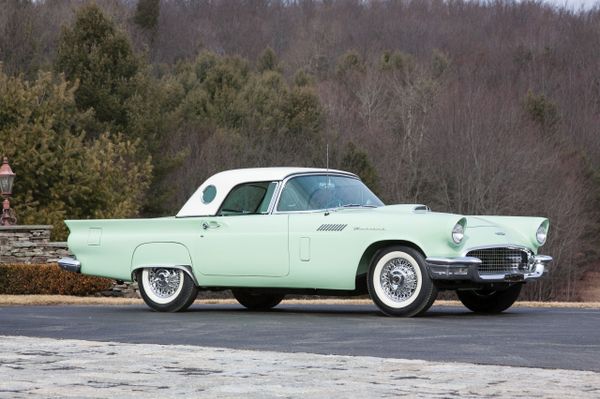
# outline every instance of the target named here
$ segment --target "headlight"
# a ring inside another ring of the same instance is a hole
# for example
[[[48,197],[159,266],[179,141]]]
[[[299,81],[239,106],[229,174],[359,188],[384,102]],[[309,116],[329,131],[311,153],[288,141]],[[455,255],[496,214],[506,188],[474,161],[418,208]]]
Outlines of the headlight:
[[[546,223],[542,223],[537,230],[536,235],[536,239],[539,245],[543,245],[546,241],[547,237],[547,228],[545,224]]]
[[[452,239],[454,243],[459,244],[461,243],[464,237],[464,228],[462,224],[458,223],[453,227],[452,232]]]

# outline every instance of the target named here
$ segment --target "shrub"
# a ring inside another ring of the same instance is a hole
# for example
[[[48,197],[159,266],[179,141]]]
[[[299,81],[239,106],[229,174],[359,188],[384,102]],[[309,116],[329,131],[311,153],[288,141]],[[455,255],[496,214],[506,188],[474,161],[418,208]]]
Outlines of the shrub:
[[[0,265],[0,294],[19,295],[35,294],[40,295],[77,295],[81,296],[93,294],[111,288],[113,284],[112,280],[104,278],[88,276],[72,273],[61,269],[58,265],[54,264],[33,265],[29,264],[8,264],[4,265]]]

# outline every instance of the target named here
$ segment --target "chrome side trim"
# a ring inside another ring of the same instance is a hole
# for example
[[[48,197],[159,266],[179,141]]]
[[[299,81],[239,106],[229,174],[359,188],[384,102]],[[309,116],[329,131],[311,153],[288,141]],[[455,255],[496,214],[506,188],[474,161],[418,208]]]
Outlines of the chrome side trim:
[[[160,264],[154,264],[152,265],[139,265],[131,270],[131,280],[136,282],[135,276],[135,272],[140,269],[149,268],[170,268],[183,270],[193,281],[196,286],[199,285],[197,280],[192,271],[191,266],[187,265]]]
[[[73,258],[69,257],[63,257],[58,261],[58,265],[63,269],[69,271],[69,272],[80,273],[81,269],[81,263],[77,260]]]

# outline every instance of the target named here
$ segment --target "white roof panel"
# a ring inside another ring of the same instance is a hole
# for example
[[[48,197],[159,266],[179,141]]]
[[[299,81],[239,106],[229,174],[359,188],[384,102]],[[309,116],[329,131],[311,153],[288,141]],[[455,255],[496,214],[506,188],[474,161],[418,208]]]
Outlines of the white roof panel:
[[[351,173],[332,169],[289,167],[268,167],[266,168],[255,168],[237,169],[220,172],[210,177],[198,188],[181,209],[176,216],[179,217],[202,216],[208,216],[215,215],[226,196],[232,188],[242,183],[249,182],[276,181],[281,181],[291,175],[309,173],[341,173],[356,176]],[[216,195],[214,199],[207,204],[203,203],[202,198],[204,189],[212,184],[216,189]]]

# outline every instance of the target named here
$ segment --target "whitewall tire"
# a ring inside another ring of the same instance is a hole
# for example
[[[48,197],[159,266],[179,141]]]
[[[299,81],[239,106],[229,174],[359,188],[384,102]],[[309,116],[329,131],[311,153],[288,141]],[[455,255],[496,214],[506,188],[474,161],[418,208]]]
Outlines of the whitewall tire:
[[[164,267],[139,269],[136,273],[140,293],[146,304],[151,308],[157,311],[168,312],[173,312],[182,311],[188,308],[196,298],[198,293],[198,289],[189,275],[181,269]]]
[[[433,303],[437,296],[437,290],[427,272],[423,255],[413,248],[401,246],[393,246],[381,250],[372,261],[368,276],[368,288],[371,298],[383,313],[392,316],[416,316],[425,312]]]

